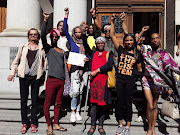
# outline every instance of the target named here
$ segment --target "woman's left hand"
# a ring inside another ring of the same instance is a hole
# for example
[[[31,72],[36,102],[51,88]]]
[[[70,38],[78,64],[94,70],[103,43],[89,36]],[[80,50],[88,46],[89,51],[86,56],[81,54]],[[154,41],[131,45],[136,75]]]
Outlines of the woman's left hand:
[[[88,60],[90,59],[86,57],[84,60],[84,62],[90,61]]]
[[[94,71],[93,71],[88,75],[91,76],[93,77],[97,75],[98,71],[98,69]]]

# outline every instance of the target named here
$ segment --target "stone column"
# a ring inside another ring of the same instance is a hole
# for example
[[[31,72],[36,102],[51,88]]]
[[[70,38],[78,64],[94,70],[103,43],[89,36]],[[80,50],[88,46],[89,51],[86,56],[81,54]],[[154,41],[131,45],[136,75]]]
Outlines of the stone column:
[[[176,40],[177,36],[177,35],[179,31],[177,28],[176,30],[177,26],[180,26],[180,7],[179,9],[180,4],[180,0],[174,0],[175,2],[175,30],[176,28],[175,37]],[[174,58],[179,67],[180,67],[180,56],[176,56],[176,54],[178,47],[178,43],[177,41],[174,47]],[[169,32],[170,31],[166,32],[169,33]]]
[[[40,29],[40,6],[38,0],[29,0],[31,1],[25,0],[7,0],[7,15],[6,28],[3,33],[0,34],[0,36],[9,36],[11,35],[16,36],[14,35],[20,36],[24,36],[28,34],[22,33],[20,32],[26,32],[31,28],[35,28]]]
[[[87,19],[87,0],[54,0],[54,23],[53,25],[56,29],[57,23],[57,22],[64,19],[64,8],[67,7],[68,7],[70,12],[69,15],[68,23],[70,30],[74,27],[78,25],[81,25],[79,24],[83,21],[86,21]]]
[[[17,51],[19,47],[22,43],[26,43],[28,41],[27,36],[27,32],[31,27],[35,28],[40,29],[41,22],[40,19],[40,11],[41,13],[40,6],[37,0],[7,0],[7,12],[6,29],[1,33],[0,34],[0,59],[1,57],[0,64],[0,76],[1,74],[0,80],[1,84],[0,93],[4,93],[13,94],[11,93],[19,94],[19,79],[16,77],[14,82],[9,82],[8,83],[7,78],[10,72],[10,66],[16,55]]]

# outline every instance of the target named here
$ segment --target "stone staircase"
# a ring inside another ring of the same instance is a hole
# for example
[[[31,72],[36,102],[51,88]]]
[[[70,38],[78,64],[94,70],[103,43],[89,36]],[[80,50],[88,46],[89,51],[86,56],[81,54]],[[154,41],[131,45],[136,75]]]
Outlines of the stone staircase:
[[[20,133],[21,125],[20,104],[20,100],[19,95],[14,95],[0,94],[0,135],[19,135]],[[159,112],[158,117],[156,124],[156,130],[158,135],[164,135],[168,134],[173,135],[179,135],[180,133],[180,120],[174,120],[170,118],[161,116]],[[61,115],[60,113],[61,118],[59,121],[62,126],[68,129],[68,131],[66,132],[55,131],[56,135],[81,135],[81,130],[83,129],[82,125],[82,121],[79,121],[75,123],[77,124],[72,124],[69,119],[70,117],[70,108],[67,108],[67,111],[61,111]],[[138,112],[135,105],[133,103],[133,117],[131,127],[131,135],[145,135],[147,128],[147,123],[145,119],[144,122],[135,122],[135,120],[138,116]],[[104,126],[105,132],[106,130],[107,135],[115,135],[116,130],[117,126],[117,123],[114,115],[115,109],[113,108],[110,115],[109,114],[109,119],[106,120]],[[39,112],[38,116],[39,120],[39,128],[38,126],[39,131],[35,134],[40,135],[45,135],[46,133],[47,126],[42,111],[43,113],[43,98],[44,98],[41,94],[40,99]],[[135,92],[134,103],[137,102],[144,104],[145,102],[143,98],[138,96],[142,93],[140,88],[137,88],[139,89]],[[86,135],[90,127],[90,117],[89,119],[87,115],[86,118],[87,118],[86,125],[86,129],[83,134],[84,135]],[[158,105],[159,111],[164,100],[160,97],[158,104]],[[51,106],[50,111],[51,116],[53,116],[53,106]],[[84,116],[84,105],[81,110],[82,110],[81,115]],[[29,129],[26,135],[32,135],[31,131]],[[30,97],[28,101],[29,108],[31,107],[30,103],[31,103]],[[99,135],[97,129],[94,135]],[[70,106],[68,101],[67,103],[66,101],[66,106]]]

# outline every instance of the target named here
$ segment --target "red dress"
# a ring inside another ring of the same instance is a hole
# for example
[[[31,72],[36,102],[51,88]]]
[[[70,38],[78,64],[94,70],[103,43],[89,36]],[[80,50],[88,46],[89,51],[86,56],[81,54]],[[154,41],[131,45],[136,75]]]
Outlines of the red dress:
[[[97,76],[91,78],[90,89],[90,101],[91,103],[95,103],[100,106],[102,106],[106,105],[106,102],[104,100],[104,96],[106,84],[107,78],[107,74],[102,74],[98,73]],[[103,51],[101,55],[100,56],[98,51],[96,51],[93,56],[92,62],[92,66],[91,71],[93,71],[101,67],[107,63],[106,56],[107,51]]]

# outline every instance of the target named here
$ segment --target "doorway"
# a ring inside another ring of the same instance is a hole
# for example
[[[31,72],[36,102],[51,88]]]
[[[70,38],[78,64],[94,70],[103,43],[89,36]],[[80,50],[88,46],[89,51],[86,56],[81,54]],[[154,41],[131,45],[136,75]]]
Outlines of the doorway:
[[[134,12],[133,15],[133,32],[135,33],[139,33],[141,30],[143,26],[148,26],[150,27],[148,31],[147,32],[146,31],[144,35],[146,39],[144,43],[145,44],[149,45],[150,43],[150,38],[151,34],[157,32],[155,33],[160,33],[159,30],[159,13],[155,12]]]

